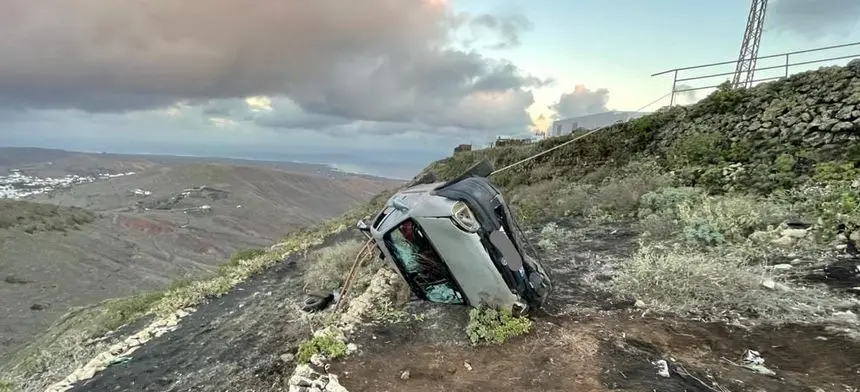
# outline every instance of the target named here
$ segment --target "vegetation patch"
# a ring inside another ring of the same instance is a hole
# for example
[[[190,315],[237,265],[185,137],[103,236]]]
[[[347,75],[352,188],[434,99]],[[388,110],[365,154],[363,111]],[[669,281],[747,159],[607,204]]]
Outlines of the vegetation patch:
[[[297,360],[302,364],[310,362],[311,358],[315,355],[321,355],[328,359],[335,359],[344,356],[347,351],[347,346],[345,342],[333,333],[321,333],[302,343],[299,347],[297,355]]]
[[[473,345],[501,344],[514,337],[526,334],[530,331],[532,325],[532,321],[526,317],[512,315],[511,311],[506,309],[496,309],[486,306],[480,306],[469,311],[470,320],[466,328],[466,332],[470,340]]]
[[[331,292],[341,286],[355,260],[356,256],[365,244],[357,240],[351,239],[314,251],[309,255],[308,266],[304,274],[305,288],[315,291]],[[369,283],[371,276],[371,272],[369,268],[370,263],[366,263],[359,272],[353,285],[352,292],[361,292]]]
[[[95,213],[82,208],[61,206],[45,203],[38,203],[20,200],[0,199],[0,229],[19,229],[31,234],[36,232],[49,231],[58,231],[63,232],[79,228],[79,226],[93,222],[99,216]]]
[[[674,179],[668,174],[663,173],[655,163],[646,161],[636,163],[620,168],[604,168],[591,173],[584,181],[572,183],[557,179],[519,188],[512,192],[512,203],[520,219],[529,224],[538,224],[562,217],[575,217],[598,221],[629,219],[636,216],[641,197],[647,193],[672,184]]]
[[[798,287],[785,282],[781,282],[760,264],[738,252],[731,252],[725,249],[706,250],[678,245],[644,244],[630,261],[623,266],[613,286],[619,295],[643,301],[648,307],[662,311],[701,316],[705,318],[731,316],[754,317],[778,323],[806,321],[825,316],[826,305],[833,305],[837,302],[823,289]],[[764,285],[766,281],[774,282],[772,286]]]

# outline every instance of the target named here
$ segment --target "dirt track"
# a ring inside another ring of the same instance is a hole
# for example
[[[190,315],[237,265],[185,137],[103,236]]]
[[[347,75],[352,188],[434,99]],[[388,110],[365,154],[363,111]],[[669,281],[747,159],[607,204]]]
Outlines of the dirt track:
[[[588,241],[571,241],[549,258],[559,283],[556,302],[548,308],[549,314],[536,316],[534,333],[499,347],[471,348],[465,338],[466,308],[414,303],[409,310],[425,314],[424,321],[369,326],[351,338],[361,347],[359,353],[333,364],[329,371],[339,375],[341,383],[350,391],[680,391],[713,391],[711,375],[719,385],[732,391],[846,391],[860,386],[860,344],[811,327],[791,327],[780,330],[763,329],[748,331],[721,326],[646,316],[624,304],[609,303],[607,295],[589,289],[579,282],[607,273],[602,268],[611,258],[623,258],[632,248],[634,233],[624,227],[605,226],[587,229]],[[129,363],[112,366],[72,391],[287,391],[286,380],[295,364],[283,363],[280,355],[295,352],[298,342],[310,335],[309,326],[297,320],[297,313],[289,303],[299,291],[300,264],[284,264],[243,284],[228,295],[203,306],[182,322],[182,327],[140,348]],[[724,359],[736,362],[746,349],[758,350],[778,376],[771,378],[731,364]],[[651,362],[660,358],[682,367],[696,377],[660,377]],[[409,370],[409,379],[401,380],[403,371]]]

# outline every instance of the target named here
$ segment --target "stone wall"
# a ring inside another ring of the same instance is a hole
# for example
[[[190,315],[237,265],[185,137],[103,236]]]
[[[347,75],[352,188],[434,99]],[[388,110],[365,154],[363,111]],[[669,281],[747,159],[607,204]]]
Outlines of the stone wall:
[[[717,131],[723,133],[733,145],[743,142],[749,143],[753,149],[764,149],[771,153],[777,150],[795,150],[818,151],[834,157],[855,145],[860,137],[860,58],[843,67],[829,67],[793,75],[785,79],[764,84],[745,90],[719,91],[705,98],[698,104],[678,110],[674,120],[662,130],[658,143],[662,151],[667,151],[672,142],[682,135],[695,131]]]

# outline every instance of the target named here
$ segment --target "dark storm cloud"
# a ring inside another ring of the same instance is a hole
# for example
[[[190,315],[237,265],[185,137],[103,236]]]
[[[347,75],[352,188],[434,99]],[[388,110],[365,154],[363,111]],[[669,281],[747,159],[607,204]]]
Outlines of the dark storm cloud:
[[[831,34],[838,35],[848,35],[860,28],[860,1],[856,0],[777,0],[769,3],[766,18],[766,25],[774,26],[778,30],[798,33],[808,38],[815,39]]]
[[[609,97],[609,91],[604,88],[593,90],[588,89],[583,85],[577,85],[572,92],[562,94],[558,102],[549,108],[561,118],[568,118],[608,111],[607,105]]]
[[[348,1],[260,0],[163,0],[141,1],[92,0],[3,0],[0,9],[0,104],[6,107],[75,108],[93,112],[114,112],[166,106],[180,100],[195,102],[260,95],[289,96],[303,111],[322,116],[367,120],[404,122],[443,119],[495,127],[498,117],[516,121],[516,125],[529,124],[524,109],[533,101],[527,89],[543,83],[508,63],[492,61],[476,53],[450,49],[453,38],[450,28],[467,19],[497,33],[506,45],[516,45],[529,23],[520,17],[456,16],[441,1],[401,1],[379,0]],[[226,115],[227,109],[213,105],[205,109],[209,115]],[[463,120],[462,115],[490,117]],[[514,110],[517,116],[500,112]]]

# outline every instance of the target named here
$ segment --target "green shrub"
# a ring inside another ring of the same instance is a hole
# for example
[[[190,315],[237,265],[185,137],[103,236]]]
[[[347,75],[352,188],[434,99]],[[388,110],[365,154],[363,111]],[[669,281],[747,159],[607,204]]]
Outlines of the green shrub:
[[[846,182],[855,180],[860,178],[860,169],[855,168],[853,163],[849,162],[826,162],[815,165],[813,179],[817,182],[821,183],[836,182]]]
[[[643,217],[656,213],[671,212],[676,212],[678,206],[687,201],[692,200],[703,194],[702,189],[691,187],[665,187],[654,191],[643,194],[639,201],[639,205],[638,216]]]
[[[319,354],[324,356],[329,359],[335,359],[344,356],[347,350],[346,344],[341,340],[330,334],[321,334],[310,339],[302,343],[299,347],[297,355],[297,360],[301,363],[308,363],[314,355]]]
[[[531,320],[526,317],[512,315],[511,311],[506,309],[498,310],[485,306],[480,306],[470,310],[470,320],[466,328],[467,335],[473,345],[488,344],[501,344],[513,337],[522,335],[529,332],[532,324]]]
[[[718,131],[693,131],[679,136],[672,142],[667,150],[665,159],[668,166],[674,168],[680,168],[688,166],[705,165],[715,164],[721,162],[727,149],[725,137],[723,133]]]
[[[860,185],[855,180],[824,183],[810,183],[794,189],[779,192],[776,196],[792,207],[792,212],[810,219],[815,219],[817,233],[822,240],[831,239],[836,232],[839,226],[844,225],[850,230],[860,228]]]
[[[744,102],[749,98],[749,91],[745,89],[739,89],[733,88],[730,82],[726,81],[718,86],[716,90],[692,107],[693,115],[712,114],[724,114],[735,110]]]
[[[755,231],[779,223],[786,214],[786,207],[770,201],[757,199],[750,196],[701,196],[681,203],[678,207],[678,216],[684,228],[684,236],[689,240],[709,245],[713,245],[727,241],[735,242],[742,241]]]
[[[15,389],[15,385],[13,382],[5,380],[0,379],[0,392],[11,392]]]

